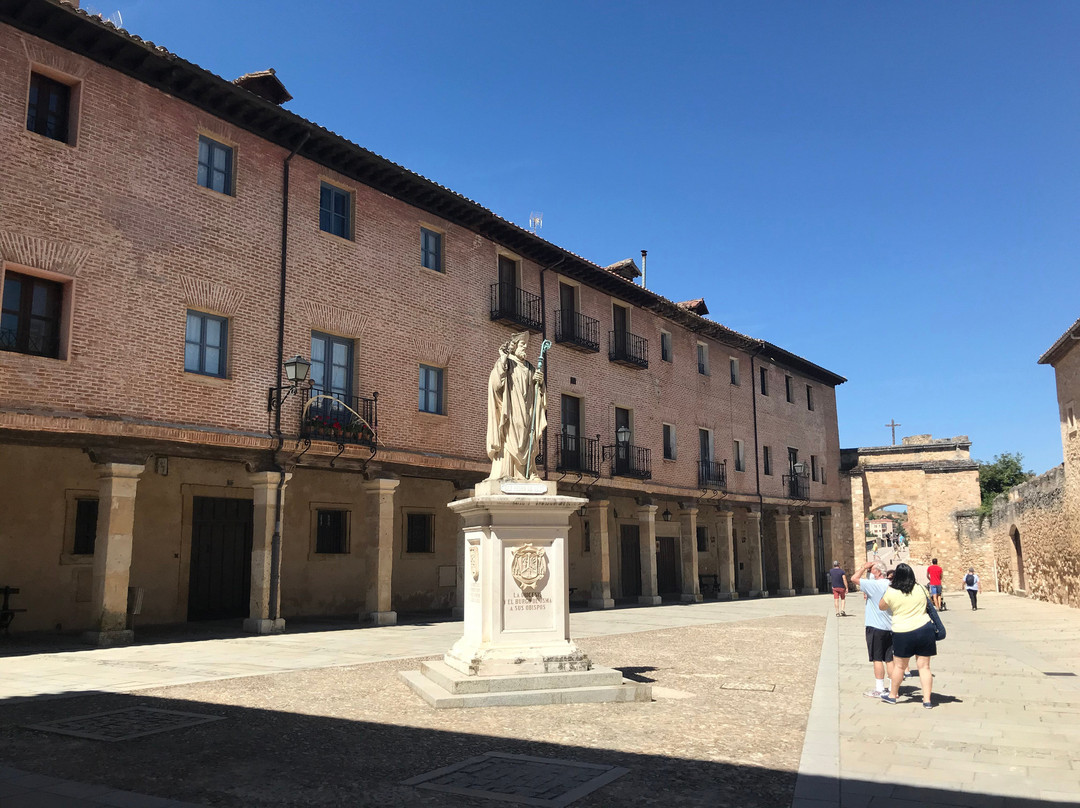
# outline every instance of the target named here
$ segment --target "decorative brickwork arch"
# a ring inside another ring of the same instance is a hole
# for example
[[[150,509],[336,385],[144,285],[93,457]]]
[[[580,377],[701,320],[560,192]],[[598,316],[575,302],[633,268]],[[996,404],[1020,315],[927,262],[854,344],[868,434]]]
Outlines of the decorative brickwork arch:
[[[980,503],[977,465],[970,457],[970,442],[966,436],[936,440],[928,435],[904,437],[901,445],[841,450],[842,483],[850,493],[851,539],[856,559],[864,557],[865,537],[864,522],[869,514],[890,504],[903,503],[908,506],[908,528],[912,565],[916,567],[928,565],[932,557],[937,557],[947,576],[955,576],[960,569],[981,564],[985,557],[982,549],[969,547],[970,542],[960,538],[956,515],[977,508]]]

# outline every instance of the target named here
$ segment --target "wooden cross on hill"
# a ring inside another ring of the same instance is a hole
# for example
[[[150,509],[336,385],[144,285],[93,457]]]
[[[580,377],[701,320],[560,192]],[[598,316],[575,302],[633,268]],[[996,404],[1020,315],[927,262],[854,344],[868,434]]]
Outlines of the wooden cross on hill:
[[[895,446],[895,431],[896,427],[901,426],[901,424],[895,423],[895,419],[891,419],[891,423],[884,426],[890,427],[892,431],[892,445]]]

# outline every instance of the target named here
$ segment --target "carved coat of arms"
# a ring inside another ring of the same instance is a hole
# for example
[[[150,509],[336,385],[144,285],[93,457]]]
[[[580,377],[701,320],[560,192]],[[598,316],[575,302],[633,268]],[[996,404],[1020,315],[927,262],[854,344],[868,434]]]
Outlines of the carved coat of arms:
[[[513,559],[511,567],[511,575],[524,593],[536,591],[538,586],[547,574],[547,562],[545,550],[530,544],[525,544],[513,550]]]
[[[469,562],[471,575],[474,581],[478,580],[480,568],[479,559],[479,547],[475,545],[471,545],[469,548]]]

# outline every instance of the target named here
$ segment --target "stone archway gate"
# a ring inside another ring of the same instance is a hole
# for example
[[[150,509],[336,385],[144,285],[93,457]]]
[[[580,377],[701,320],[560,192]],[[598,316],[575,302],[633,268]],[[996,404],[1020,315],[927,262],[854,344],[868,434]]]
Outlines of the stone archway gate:
[[[901,445],[841,449],[841,479],[845,494],[849,494],[851,543],[856,561],[865,558],[865,538],[864,519],[874,510],[892,504],[908,505],[908,528],[912,566],[925,566],[935,556],[948,575],[947,585],[954,586],[961,570],[974,563],[976,557],[984,555],[978,549],[966,546],[970,542],[960,536],[957,517],[980,506],[978,466],[970,457],[970,440],[965,436],[934,440],[930,434],[903,437]]]

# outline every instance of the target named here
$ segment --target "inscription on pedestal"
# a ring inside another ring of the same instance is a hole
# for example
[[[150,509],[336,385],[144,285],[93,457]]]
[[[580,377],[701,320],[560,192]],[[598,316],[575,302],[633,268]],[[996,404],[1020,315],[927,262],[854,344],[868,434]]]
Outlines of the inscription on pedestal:
[[[541,495],[547,493],[547,486],[543,483],[517,482],[505,481],[500,484],[500,491],[505,494],[528,495]]]

